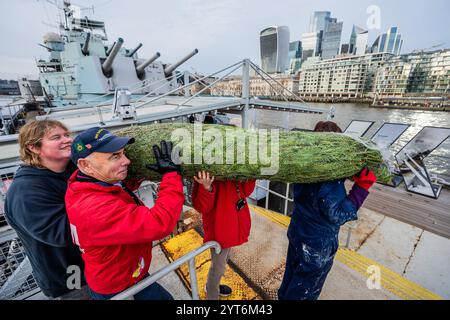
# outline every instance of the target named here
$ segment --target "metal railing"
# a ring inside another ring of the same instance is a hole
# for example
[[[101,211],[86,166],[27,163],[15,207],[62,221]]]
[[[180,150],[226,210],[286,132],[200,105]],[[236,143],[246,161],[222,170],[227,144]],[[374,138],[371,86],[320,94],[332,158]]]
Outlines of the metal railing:
[[[209,241],[204,244],[200,247],[194,250],[171,263],[167,266],[162,268],[143,280],[137,284],[111,298],[111,300],[123,300],[133,298],[131,297],[143,290],[149,286],[178,268],[185,263],[188,263],[189,267],[189,272],[192,295],[192,300],[199,300],[199,295],[198,291],[196,271],[195,264],[195,259],[198,255],[211,248],[215,249],[216,254],[219,254],[221,252],[221,248],[219,244],[215,241]]]
[[[12,178],[18,167],[14,165],[0,169],[0,300],[11,299],[24,299],[35,294],[40,290],[32,274],[31,265],[25,253],[23,245],[16,233],[8,224],[5,217],[4,206],[4,200]]]
[[[286,183],[286,194],[284,195],[272,190],[270,190],[270,181],[268,180],[264,180],[268,182],[266,187],[257,182],[256,184],[256,188],[258,188],[262,189],[266,191],[265,202],[265,209],[270,209],[268,208],[269,204],[269,194],[273,194],[285,200],[284,209],[284,215],[287,215],[288,204],[289,202],[293,202],[293,199],[289,198],[289,191],[290,183]]]
[[[242,61],[238,61],[238,62],[225,68],[196,80],[196,81],[191,82],[180,87],[172,90],[164,94],[150,100],[142,103],[135,106],[136,110],[151,103],[158,100],[170,95],[171,94],[179,90],[182,90],[191,86],[205,79],[210,78],[216,75],[234,67],[242,64]]]

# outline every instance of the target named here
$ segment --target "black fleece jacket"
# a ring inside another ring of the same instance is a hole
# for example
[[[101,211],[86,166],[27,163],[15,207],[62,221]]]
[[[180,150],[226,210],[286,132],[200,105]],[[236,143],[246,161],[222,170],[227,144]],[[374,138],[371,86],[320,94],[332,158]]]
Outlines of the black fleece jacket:
[[[50,170],[24,165],[19,168],[7,193],[5,203],[5,212],[8,223],[14,228],[23,244],[26,254],[30,261],[35,279],[44,294],[50,297],[57,297],[69,292],[66,282],[68,277],[73,274],[67,272],[69,266],[76,265],[80,267],[83,285],[84,281],[83,276],[84,266],[79,248],[73,244],[71,237],[69,223],[65,207],[64,199],[67,186],[67,181],[74,169],[71,164],[65,172],[57,173]]]

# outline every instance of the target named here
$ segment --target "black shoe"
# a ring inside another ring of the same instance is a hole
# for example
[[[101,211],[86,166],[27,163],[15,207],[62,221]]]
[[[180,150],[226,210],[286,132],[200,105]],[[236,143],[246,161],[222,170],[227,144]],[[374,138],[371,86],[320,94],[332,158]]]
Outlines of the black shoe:
[[[227,297],[231,295],[232,294],[232,290],[229,286],[225,285],[219,285],[219,296],[223,297]],[[205,293],[207,293],[206,284],[204,288]]]
[[[230,296],[232,294],[232,290],[229,286],[225,285],[220,285],[219,288],[219,296],[226,297]]]

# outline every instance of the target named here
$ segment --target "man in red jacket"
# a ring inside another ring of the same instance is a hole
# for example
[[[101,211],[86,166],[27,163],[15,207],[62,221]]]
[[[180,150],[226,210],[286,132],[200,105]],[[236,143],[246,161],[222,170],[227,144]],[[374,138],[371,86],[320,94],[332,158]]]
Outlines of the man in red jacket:
[[[152,241],[161,239],[172,232],[180,215],[184,201],[183,187],[179,166],[174,164],[171,158],[171,143],[161,142],[161,149],[154,144],[153,149],[157,164],[147,166],[163,175],[157,199],[153,208],[147,208],[132,192],[133,186],[124,182],[130,161],[124,154],[124,146],[134,142],[134,138],[118,137],[104,129],[96,127],[86,130],[76,137],[72,145],[72,160],[80,168],[70,177],[65,200],[73,240],[80,248],[85,264],[85,276],[93,299],[108,299],[137,283],[147,275],[151,261]],[[155,283],[134,296],[135,300],[156,299],[172,299],[171,295],[159,284]]]
[[[246,199],[253,191],[255,187],[255,180],[251,180],[246,182],[236,181],[214,181],[214,177],[210,177],[209,172],[198,172],[198,177],[194,177],[195,182],[194,184],[192,198],[194,208],[202,214],[204,233],[204,242],[215,240],[221,245],[222,250],[220,254],[215,254],[214,250],[211,250],[211,259],[212,261],[208,276],[206,287],[207,300],[218,300],[219,296],[227,296],[231,294],[232,289],[225,285],[220,285],[220,280],[224,274],[227,261],[231,247],[238,246],[248,241],[251,225],[250,213]]]

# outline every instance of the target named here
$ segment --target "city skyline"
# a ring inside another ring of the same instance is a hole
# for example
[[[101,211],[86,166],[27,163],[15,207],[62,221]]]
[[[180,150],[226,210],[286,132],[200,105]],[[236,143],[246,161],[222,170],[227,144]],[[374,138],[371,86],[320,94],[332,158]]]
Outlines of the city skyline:
[[[310,3],[306,1],[281,1],[275,4],[269,1],[243,2],[232,0],[208,3],[197,0],[181,1],[171,1],[151,5],[141,1],[133,1],[126,4],[116,1],[80,1],[76,4],[97,6],[93,16],[91,12],[85,14],[105,22],[110,43],[119,37],[125,38],[125,47],[134,48],[141,41],[144,45],[140,52],[140,57],[149,57],[157,51],[161,52],[161,60],[167,63],[174,62],[195,48],[199,48],[199,55],[184,65],[187,70],[208,73],[245,58],[249,58],[259,64],[259,32],[267,26],[276,25],[289,25],[291,37],[290,41],[301,40],[301,34],[308,31],[310,14],[315,11],[331,11],[333,16],[344,22],[341,44],[348,43],[353,25],[365,28],[369,16],[366,11],[369,6],[376,5],[380,8],[381,21],[379,29],[369,30],[368,46],[372,44],[376,37],[392,26],[398,26],[404,41],[402,53],[407,53],[417,49],[425,49],[441,43],[446,44],[438,49],[450,47],[450,36],[448,32],[436,32],[436,30],[447,30],[445,16],[450,6],[447,1],[416,1],[413,7],[406,1],[343,1],[337,3],[327,0]],[[19,2],[0,1],[1,17],[0,22],[3,30],[8,30],[0,35],[3,44],[0,53],[0,78],[10,78],[4,74],[37,74],[34,58],[47,58],[48,53],[37,45],[45,33],[55,30],[41,21],[55,20],[54,8],[46,1],[24,0]]]

